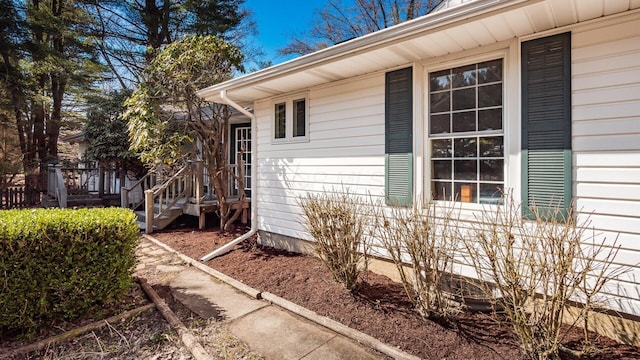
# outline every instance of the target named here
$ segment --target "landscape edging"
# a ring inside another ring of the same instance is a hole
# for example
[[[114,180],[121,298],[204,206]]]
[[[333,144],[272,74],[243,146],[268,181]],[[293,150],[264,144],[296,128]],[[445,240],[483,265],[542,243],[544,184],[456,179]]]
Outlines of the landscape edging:
[[[405,352],[396,347],[390,345],[360,331],[349,327],[327,317],[319,315],[312,311],[278,296],[268,292],[262,292],[247,285],[227,275],[209,267],[200,262],[185,255],[165,244],[148,234],[142,234],[143,237],[166,250],[176,255],[182,260],[200,270],[235,288],[253,298],[258,299],[262,299],[318,324],[322,326],[391,357],[398,359],[416,360],[421,358]]]
[[[312,311],[269,292],[262,292],[262,299],[266,300],[285,309],[349,338],[353,340],[383,353],[396,359],[419,360],[420,358],[407,353],[397,348],[387,344],[375,338],[343,324],[324,316],[319,315]]]
[[[257,299],[261,299],[261,292],[239,281],[205,265],[204,264],[181,253],[148,234],[143,234],[142,236],[155,244],[172,253],[177,255],[182,260],[194,267],[241,291],[251,297]]]

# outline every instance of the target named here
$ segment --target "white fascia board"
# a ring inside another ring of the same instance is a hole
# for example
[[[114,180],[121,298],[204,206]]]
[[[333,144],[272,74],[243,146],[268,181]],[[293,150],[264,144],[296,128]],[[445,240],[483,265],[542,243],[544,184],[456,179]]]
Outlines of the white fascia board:
[[[461,21],[465,19],[520,3],[534,3],[544,0],[476,0],[415,19],[326,48],[313,53],[296,58],[280,64],[214,85],[198,91],[198,96],[211,101],[220,100],[220,92],[224,90],[230,91],[237,88],[250,86],[290,74],[303,71],[318,66],[346,57],[386,46],[392,42],[422,32],[452,23]]]

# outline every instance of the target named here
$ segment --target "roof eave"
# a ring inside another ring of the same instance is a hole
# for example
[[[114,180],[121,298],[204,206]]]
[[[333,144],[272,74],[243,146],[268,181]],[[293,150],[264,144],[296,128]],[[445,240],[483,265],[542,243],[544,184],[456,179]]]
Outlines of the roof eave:
[[[463,20],[470,16],[474,16],[526,1],[528,0],[476,0],[402,23],[398,25],[359,37],[310,54],[299,57],[277,65],[264,69],[214,85],[198,91],[197,95],[206,100],[213,101],[220,100],[220,92],[225,90],[229,91],[235,88],[244,87],[317,66],[356,53],[368,50],[373,47],[381,47],[400,38],[455,22]]]

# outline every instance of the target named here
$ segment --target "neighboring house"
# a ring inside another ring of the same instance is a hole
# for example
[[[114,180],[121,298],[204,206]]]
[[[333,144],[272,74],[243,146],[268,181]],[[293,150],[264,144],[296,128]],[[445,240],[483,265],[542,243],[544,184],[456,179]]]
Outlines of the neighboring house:
[[[138,214],[141,229],[150,232],[166,227],[183,214],[199,217],[201,229],[205,226],[205,214],[216,212],[218,205],[207,169],[203,164],[201,153],[202,145],[197,141],[196,146],[200,155],[189,165],[172,173],[157,175],[152,171],[138,180],[132,172],[125,174],[120,171],[100,169],[97,163],[70,168],[61,166],[50,166],[48,174],[48,190],[45,205],[55,207],[119,205],[132,208]],[[252,180],[251,175],[251,124],[247,116],[240,112],[232,110],[229,120],[229,128],[225,138],[228,144],[229,167],[233,173],[238,174],[237,158],[241,155],[244,166],[244,185],[246,201],[250,201]],[[60,138],[63,141],[79,145],[78,159],[83,159],[90,145],[81,131]],[[238,198],[238,182],[230,178],[228,186],[228,197],[232,203]],[[248,203],[233,205],[242,207],[242,221],[246,222]],[[145,199],[146,190],[152,190],[153,196],[149,199]]]
[[[608,308],[640,317],[640,93],[640,0],[495,0],[451,1],[443,3],[432,14],[201,90],[199,95],[208,100],[231,104],[238,108],[253,108],[255,223],[262,241],[298,249],[311,236],[305,231],[297,201],[306,192],[345,188],[358,194],[380,196],[396,203],[414,204],[431,196],[440,201],[450,200],[453,193],[464,213],[473,216],[473,212],[500,202],[500,189],[510,189],[527,207],[534,198],[540,205],[554,198],[569,206],[572,198],[579,218],[591,217],[592,224],[610,245],[616,238],[621,248],[615,262],[632,266],[634,270],[613,280],[607,291],[613,296]]]

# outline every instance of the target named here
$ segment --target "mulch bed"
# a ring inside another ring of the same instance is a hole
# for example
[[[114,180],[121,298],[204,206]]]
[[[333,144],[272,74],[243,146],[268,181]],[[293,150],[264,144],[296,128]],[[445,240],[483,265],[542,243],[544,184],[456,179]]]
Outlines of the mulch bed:
[[[386,277],[369,272],[365,273],[356,291],[351,293],[335,282],[324,264],[317,258],[260,246],[252,239],[239,244],[229,253],[206,263],[216,269],[261,291],[268,291],[309,309],[321,315],[326,316],[420,357],[431,359],[524,359],[523,354],[508,324],[496,322],[485,313],[462,313],[447,320],[435,321],[425,319],[416,313],[407,299],[401,284],[394,282]],[[215,229],[202,231],[183,229],[157,233],[152,235],[175,249],[193,258],[198,259],[247,231],[246,227],[240,228],[231,233],[221,234]],[[640,359],[640,348],[619,344],[609,338],[594,336],[603,351],[588,359]],[[576,330],[565,340],[571,344],[579,341],[581,332]],[[563,354],[562,359],[575,359],[567,354]]]

